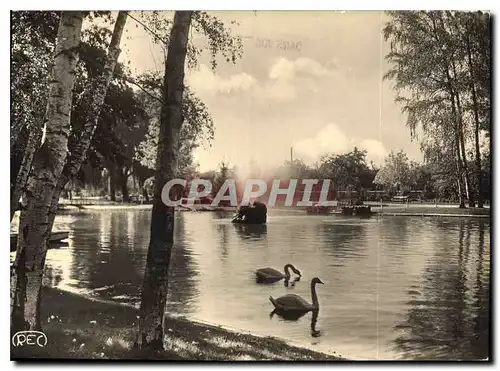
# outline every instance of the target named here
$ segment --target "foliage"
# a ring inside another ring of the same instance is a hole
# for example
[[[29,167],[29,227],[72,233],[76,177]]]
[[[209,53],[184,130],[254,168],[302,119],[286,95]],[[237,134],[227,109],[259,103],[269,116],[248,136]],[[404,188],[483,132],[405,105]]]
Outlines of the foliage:
[[[23,130],[41,129],[43,125],[48,89],[50,67],[55,44],[60,13],[43,11],[17,11],[12,13],[12,68],[11,89],[12,93],[11,126],[11,132],[15,132],[19,127]],[[96,77],[100,75],[104,66],[107,47],[111,34],[110,29],[91,23],[96,18],[107,23],[110,19],[110,12],[86,12],[87,18],[90,23],[89,27],[83,30],[79,53],[79,61],[77,67],[77,78],[75,82],[69,149],[78,139],[86,119],[86,114],[92,98],[85,94]],[[114,147],[113,138],[108,135],[113,132],[98,129],[88,155],[88,160],[96,167],[102,166],[101,162],[102,154],[110,151]],[[110,88],[106,104],[101,115],[101,122],[110,120],[102,117],[112,113],[116,117],[118,111],[122,116],[130,114],[127,110],[128,106],[123,103],[119,109],[117,105],[123,97],[117,97],[118,90],[124,91],[128,88],[123,81],[114,79]],[[116,70],[121,70],[122,66],[118,66]]]
[[[187,88],[184,93],[183,108],[184,123],[181,130],[180,137],[180,144],[178,158],[178,173],[181,174],[189,168],[195,165],[193,159],[192,152],[200,145],[209,145],[214,135],[214,124],[206,106],[192,91]],[[156,97],[161,96],[161,79],[159,74],[148,73],[141,76],[137,79],[138,84],[149,89],[147,93],[141,93],[143,103],[150,119],[146,138],[139,144],[135,159],[144,166],[151,169],[155,169],[156,165],[156,152],[158,144],[159,127],[159,123],[161,104],[161,100]]]
[[[346,191],[360,191],[362,187],[362,180],[364,175],[369,169],[366,163],[366,150],[360,150],[356,147],[354,147],[353,151],[343,154],[322,156],[320,169],[325,175],[325,177],[331,179],[335,185],[337,190]]]
[[[206,50],[210,55],[212,68],[215,69],[218,64],[217,56],[221,56],[226,62],[236,63],[236,61],[242,57],[243,50],[241,37],[232,35],[231,30],[218,18],[203,11],[196,11],[193,13],[192,26],[192,32],[196,35],[205,35],[207,43],[202,46],[191,37],[188,46],[187,63],[188,67],[193,68],[197,67],[199,58]],[[137,21],[138,27],[142,27],[153,35],[155,43],[162,45],[166,51],[173,19],[170,12],[159,11],[145,12],[144,11],[139,14]]]
[[[46,107],[50,68],[56,39],[59,20],[59,12],[21,11],[11,12],[11,28],[12,32],[11,43],[11,133],[18,133],[25,127],[29,130],[34,130],[42,127]],[[11,147],[15,144],[11,142]],[[14,137],[14,141],[18,138]]]
[[[46,107],[50,68],[51,66],[59,22],[60,12],[48,11],[13,11],[11,15],[12,42],[11,47],[12,54],[11,65],[11,90],[12,94],[11,115],[11,131],[15,132],[24,127],[31,129],[42,127]],[[83,31],[78,70],[77,84],[91,77],[95,76],[96,66],[103,65],[107,45],[111,32],[108,28],[92,25]],[[96,18],[110,21],[110,12],[84,12],[90,22]]]
[[[212,176],[214,180],[212,193],[217,194],[224,183],[228,179],[236,179],[235,167],[229,167],[229,162],[221,161],[219,165],[217,172],[213,174],[208,174],[208,177]],[[203,175],[207,176],[207,174]]]
[[[479,187],[479,183],[472,181],[468,175],[473,165],[470,160],[475,157],[477,177],[481,177],[481,157],[484,155],[477,144],[483,130],[488,137],[491,130],[490,107],[490,88],[491,72],[490,31],[491,23],[489,15],[479,12],[426,11],[390,11],[390,18],[383,31],[385,39],[391,42],[391,51],[385,56],[392,66],[384,77],[393,81],[397,96],[396,100],[401,106],[402,111],[408,115],[407,124],[412,135],[415,136],[417,127],[421,128],[425,136],[433,139],[423,144],[423,151],[434,151],[436,142],[447,144],[446,152],[448,163],[455,170],[446,186],[454,188],[456,194],[461,181],[469,185],[469,198],[473,197],[474,183]],[[466,150],[476,145],[473,151]]]
[[[100,121],[88,152],[86,163],[98,172],[105,167],[117,166],[120,171],[125,168],[125,174],[133,167],[136,175],[144,180],[151,175],[151,170],[155,168],[159,115],[162,99],[163,77],[156,73],[146,73],[134,79],[127,67],[118,64],[102,110]],[[27,139],[27,133],[35,126],[41,129],[46,105],[50,67],[60,14],[59,12],[24,12],[12,12],[12,70],[11,89],[12,93],[11,131],[16,133],[11,144],[12,160],[18,166],[11,166],[13,179],[23,154],[23,145]],[[78,139],[85,122],[91,99],[86,93],[91,85],[103,70],[107,47],[111,34],[108,24],[111,20],[111,12],[86,12],[87,25],[83,32],[75,86],[72,116],[72,129],[69,140],[70,149]],[[200,145],[208,147],[214,135],[214,124],[206,105],[187,87],[183,106],[185,121],[181,132],[180,151],[178,158],[178,171],[181,176],[193,176],[197,171],[192,152]],[[242,52],[240,39],[231,35],[230,30],[220,20],[203,12],[196,12],[193,21],[194,32],[201,33],[207,37],[208,44],[202,47],[190,39],[188,57],[190,66],[195,68],[197,59],[205,50],[211,53],[213,68],[217,65],[216,54],[222,55],[227,61],[236,62]],[[140,12],[129,16],[136,21],[136,26],[145,28],[154,35],[156,41],[166,46],[172,23],[167,12]],[[78,176],[84,181],[83,169]],[[132,90],[131,85],[140,89]]]
[[[391,151],[391,153],[386,157],[384,166],[378,172],[374,180],[375,183],[385,186],[390,189],[394,189],[398,191],[403,190],[407,190],[411,187],[412,181],[412,173],[407,155],[402,150],[398,152]]]
[[[300,179],[307,178],[309,173],[309,169],[307,165],[303,161],[299,159],[293,159],[293,161],[285,161],[284,164],[276,169],[275,172],[279,177],[288,177],[292,179]]]

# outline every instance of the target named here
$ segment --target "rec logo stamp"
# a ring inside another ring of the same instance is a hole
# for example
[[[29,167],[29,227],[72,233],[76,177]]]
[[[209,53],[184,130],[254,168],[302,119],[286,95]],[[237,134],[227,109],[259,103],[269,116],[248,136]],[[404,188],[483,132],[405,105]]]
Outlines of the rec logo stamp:
[[[12,343],[14,347],[33,346],[44,347],[47,343],[47,337],[43,332],[31,330],[32,331],[20,331],[14,334],[12,338]]]

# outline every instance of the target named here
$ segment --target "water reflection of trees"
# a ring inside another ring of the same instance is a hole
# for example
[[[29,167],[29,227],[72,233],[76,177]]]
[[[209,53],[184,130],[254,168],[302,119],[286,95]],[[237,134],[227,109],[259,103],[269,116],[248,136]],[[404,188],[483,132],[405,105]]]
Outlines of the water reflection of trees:
[[[62,280],[63,272],[63,268],[59,267],[61,266],[56,266],[46,265],[44,271],[43,284],[52,287],[58,287]]]
[[[116,211],[112,212],[102,212],[94,214],[95,218],[89,218],[79,232],[77,244],[74,249],[73,268],[73,275],[79,281],[79,285],[95,293],[108,299],[115,299],[124,302],[136,302],[138,297],[137,290],[141,283],[147,248],[147,242],[148,234],[143,232],[149,230],[149,219],[146,213],[134,211]]]
[[[104,213],[101,215],[95,213],[91,213],[75,222],[71,267],[66,268],[70,270],[70,279],[75,286],[79,289],[89,289],[89,282],[96,269],[101,266],[100,259],[100,250],[102,247],[100,243],[100,233],[110,233],[111,227],[111,217],[110,213]]]
[[[219,234],[219,238],[218,241],[221,242],[217,245],[220,247],[221,257],[221,262],[226,263],[228,255],[229,235],[229,224],[218,224],[217,226],[217,230]]]
[[[63,261],[55,259],[52,265],[49,256],[44,283],[56,287],[64,279],[66,285],[75,287],[83,292],[109,299],[130,303],[138,303],[146,261],[150,226],[150,211],[133,211],[105,211],[85,213],[74,219],[71,226],[72,233],[71,248],[67,251],[72,257]],[[169,311],[182,311],[184,307],[188,308],[192,297],[196,294],[196,272],[188,243],[184,237],[184,218],[177,214],[176,225],[176,241],[172,252],[169,288]]]
[[[198,296],[197,286],[198,272],[195,266],[195,262],[191,252],[191,247],[190,243],[185,237],[185,214],[176,212],[174,245],[172,251],[168,281],[169,279],[168,289],[167,312],[187,314],[194,310],[193,306],[194,302],[194,298]]]
[[[474,292],[474,306],[480,309],[474,319],[474,332],[477,334],[481,334],[477,346],[483,349],[484,354],[490,355],[491,346],[489,340],[490,315],[489,310],[490,284],[491,275],[489,267],[489,256],[485,257],[485,229],[490,227],[486,225],[485,220],[479,219],[479,242],[477,258],[476,262],[477,266],[476,272]],[[485,273],[485,259],[488,258],[488,265]]]
[[[439,231],[435,257],[429,260],[423,275],[423,284],[420,298],[408,302],[409,308],[404,320],[396,326],[396,331],[405,330],[394,340],[395,348],[407,359],[483,359],[489,357],[489,335],[488,331],[489,305],[489,267],[484,257],[486,247],[484,243],[485,223],[481,223],[476,227],[469,222],[461,220],[456,228],[444,230],[442,223],[436,227]],[[475,254],[475,277],[467,273],[467,265],[471,252]],[[478,243],[474,246],[469,236],[472,232],[478,234]],[[468,286],[469,280],[475,280],[475,285]]]
[[[316,238],[324,240],[320,245],[327,254],[335,259],[336,264],[343,265],[341,262],[346,259],[350,259],[362,256],[362,251],[366,249],[368,244],[366,233],[367,226],[361,223],[323,223],[316,225]]]
[[[378,227],[380,232],[379,242],[382,244],[401,249],[411,249],[412,245],[410,239],[411,232],[415,230],[416,226],[420,229],[423,221],[419,219],[400,217],[389,217],[385,218],[381,218],[378,223]]]

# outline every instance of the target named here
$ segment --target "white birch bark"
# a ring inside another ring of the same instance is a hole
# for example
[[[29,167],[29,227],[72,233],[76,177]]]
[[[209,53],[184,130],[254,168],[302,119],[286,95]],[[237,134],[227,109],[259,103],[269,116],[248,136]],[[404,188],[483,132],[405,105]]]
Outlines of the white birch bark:
[[[98,124],[100,113],[103,107],[108,88],[112,79],[120,52],[120,44],[127,18],[129,12],[121,11],[118,14],[114,29],[108,49],[108,53],[103,72],[99,77],[96,82],[86,93],[92,99],[91,108],[82,133],[78,143],[72,148],[70,148],[70,155],[66,162],[52,198],[51,206],[49,212],[48,228],[51,232],[54,223],[59,201],[60,195],[67,183],[77,174],[86,158],[87,152]],[[47,239],[51,236],[49,232]]]
[[[34,155],[39,146],[42,139],[43,132],[41,127],[35,126],[35,128],[30,132],[27,144],[24,153],[23,159],[19,171],[15,180],[14,189],[12,193],[11,202],[11,212],[10,219],[11,221],[17,209],[19,201],[21,197],[29,175],[32,166]]]
[[[25,192],[27,205],[21,213],[16,257],[13,267],[11,283],[11,289],[12,329],[40,329],[39,309],[40,291],[47,246],[44,240],[49,233],[48,226],[48,212],[51,205],[53,194],[62,171],[67,154],[67,147],[70,128],[70,117],[77,63],[79,56],[78,50],[81,39],[81,35],[83,16],[83,12],[62,12],[59,25],[51,80],[49,87],[48,103],[45,118],[45,140],[35,154],[33,162],[33,167],[28,180]]]

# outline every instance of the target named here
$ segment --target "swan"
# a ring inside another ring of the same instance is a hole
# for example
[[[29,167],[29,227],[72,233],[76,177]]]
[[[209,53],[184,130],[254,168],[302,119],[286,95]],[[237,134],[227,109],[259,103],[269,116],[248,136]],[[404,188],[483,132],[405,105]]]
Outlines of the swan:
[[[271,268],[263,268],[259,269],[255,272],[256,276],[258,282],[275,282],[280,280],[284,278],[290,278],[290,269],[296,274],[301,276],[301,272],[291,264],[286,264],[284,268],[285,275],[278,270]]]
[[[276,312],[288,313],[292,312],[299,313],[306,313],[313,310],[319,310],[319,304],[316,292],[316,284],[324,284],[319,278],[316,277],[311,280],[311,290],[312,304],[309,303],[301,297],[295,294],[288,294],[283,296],[275,299],[270,295],[269,299],[274,306]]]

